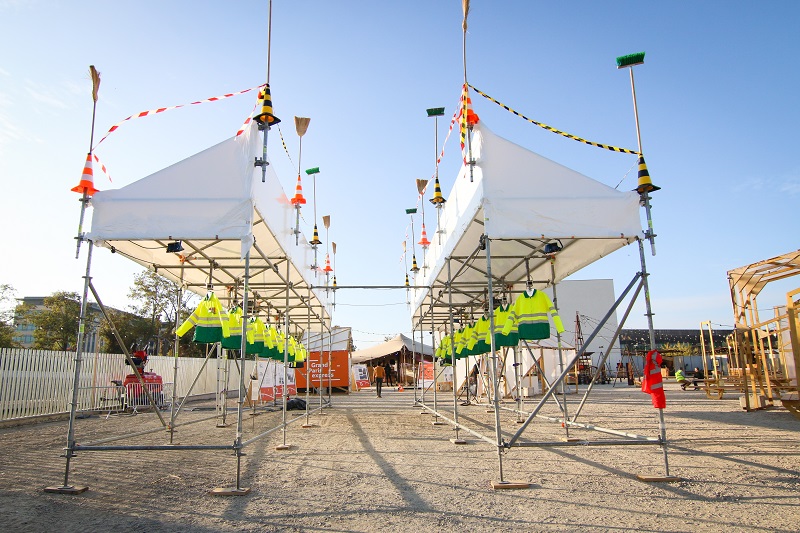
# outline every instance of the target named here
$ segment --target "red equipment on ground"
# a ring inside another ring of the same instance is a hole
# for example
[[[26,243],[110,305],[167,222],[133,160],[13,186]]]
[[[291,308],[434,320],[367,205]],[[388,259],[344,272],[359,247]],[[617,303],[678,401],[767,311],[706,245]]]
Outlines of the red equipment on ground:
[[[134,351],[131,358],[143,381],[155,400],[157,406],[163,405],[163,378],[156,373],[144,371],[144,367],[147,360],[147,352],[143,350],[141,351]],[[138,407],[149,406],[150,402],[135,373],[131,373],[126,375],[122,383],[127,395],[127,402],[130,407]],[[127,360],[125,364],[130,364]]]

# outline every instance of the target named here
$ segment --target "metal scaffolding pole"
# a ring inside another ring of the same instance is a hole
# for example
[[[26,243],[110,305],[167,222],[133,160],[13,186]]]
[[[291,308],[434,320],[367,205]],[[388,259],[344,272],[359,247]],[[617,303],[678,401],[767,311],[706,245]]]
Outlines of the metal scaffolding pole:
[[[174,437],[174,426],[177,413],[176,409],[177,397],[177,379],[178,371],[179,341],[180,337],[176,334],[180,324],[180,315],[183,286],[184,270],[181,266],[180,284],[178,286],[176,297],[176,307],[175,328],[176,332],[174,340],[174,359],[172,397],[170,408],[170,421],[168,426],[169,432],[169,442],[173,445]]]
[[[437,396],[438,380],[438,374],[436,371],[436,364],[435,357],[433,357],[434,375],[434,418],[433,425],[440,425],[443,423],[438,420]],[[430,294],[431,326],[432,346],[432,350],[435,354],[435,333],[434,310],[434,301],[433,292],[431,289]]]
[[[63,482],[61,486],[48,487],[44,491],[51,492],[73,494],[79,494],[88,490],[88,486],[75,486],[69,484],[69,472],[71,459],[74,455],[75,443],[75,422],[77,410],[80,375],[82,364],[82,356],[86,324],[86,312],[88,295],[91,279],[90,273],[93,247],[89,241],[89,248],[84,278],[84,286],[80,310],[79,326],[76,344],[75,365],[68,431],[67,444],[65,452],[65,469]],[[80,235],[79,242],[83,239]]]
[[[245,262],[243,286],[242,315],[242,332],[239,359],[239,385],[237,417],[237,425],[235,445],[236,453],[236,486],[234,490],[235,493],[247,493],[250,489],[241,487],[241,466],[243,427],[243,414],[246,391],[244,387],[245,363],[247,341],[246,328],[248,317],[248,304],[250,256],[249,249],[245,256]]]
[[[646,311],[646,315],[648,323],[650,349],[654,350],[656,346],[652,312],[648,282],[649,275],[646,269],[645,255],[643,242],[639,238],[638,243],[641,264],[642,282],[644,292]],[[666,478],[672,478],[670,477],[666,435],[666,427],[663,409],[658,409],[659,421],[659,430],[664,461],[665,473]],[[651,237],[650,243],[653,242]]]
[[[283,444],[276,447],[277,450],[285,450],[290,448],[286,441],[287,404],[288,398],[288,360],[289,338],[290,334],[289,329],[290,295],[292,284],[290,280],[291,271],[290,273],[291,261],[286,261],[286,296],[284,318],[284,337],[283,380],[283,384],[281,388],[282,400],[282,413],[283,429],[282,434],[283,440]]]
[[[447,270],[448,280],[447,284],[448,292],[448,302],[449,318],[450,340],[451,363],[453,370],[453,401],[455,438],[451,440],[455,444],[465,444],[466,442],[459,437],[458,405],[456,369],[456,353],[454,340],[454,321],[452,303],[452,291],[451,260],[448,256],[447,261]],[[469,401],[469,379],[468,372],[464,374],[467,384],[467,401]]]
[[[305,393],[306,399],[306,422],[300,427],[307,428],[313,427],[310,421],[309,388],[310,390],[310,361],[306,361],[304,365],[306,380],[306,389]],[[307,317],[307,330],[306,340],[309,345],[311,342],[311,332],[310,328],[311,320],[311,308],[310,304],[311,298],[311,289],[309,284],[307,291],[307,299],[309,311]],[[316,264],[316,245],[314,245],[315,255],[315,266]],[[308,350],[306,346],[306,353]]]
[[[550,260],[553,294],[553,305],[556,313],[558,313],[558,304],[555,269],[555,257],[553,256]],[[564,357],[561,338],[561,333],[556,329],[557,344],[558,350],[560,371],[564,373]],[[567,402],[565,380],[561,380],[561,388],[563,404],[563,412],[565,423],[568,419]],[[569,425],[564,423],[565,437],[568,441],[570,439],[569,432]],[[569,365],[566,370],[568,371],[571,367],[571,365]],[[576,379],[576,392],[577,390],[577,377]]]
[[[490,335],[491,365],[491,371],[490,376],[492,381],[495,422],[496,443],[498,459],[499,483],[504,483],[502,456],[503,452],[503,445],[500,418],[499,380],[497,374],[497,355],[494,334]],[[486,233],[482,237],[485,245],[487,272],[486,271],[487,283],[487,290],[488,298],[493,298],[493,289],[491,265],[491,241]],[[494,332],[495,326],[494,310],[492,304],[489,307],[489,331]]]

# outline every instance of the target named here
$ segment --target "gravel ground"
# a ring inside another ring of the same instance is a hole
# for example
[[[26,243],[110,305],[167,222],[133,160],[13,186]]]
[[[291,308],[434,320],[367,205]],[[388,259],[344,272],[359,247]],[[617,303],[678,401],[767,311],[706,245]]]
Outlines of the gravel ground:
[[[285,437],[289,450],[275,450],[285,440],[278,430],[246,447],[242,460],[240,486],[252,489],[246,496],[211,496],[209,489],[236,487],[236,457],[229,451],[83,451],[71,461],[70,483],[90,487],[81,495],[50,494],[42,489],[63,484],[67,422],[58,421],[0,429],[0,445],[6,452],[0,458],[0,523],[4,531],[126,531],[133,532],[320,531],[351,532],[408,530],[413,532],[500,530],[535,531],[610,530],[663,531],[797,531],[800,520],[800,421],[780,407],[746,413],[735,396],[709,401],[702,392],[684,391],[668,382],[666,417],[670,474],[682,478],[674,483],[638,481],[636,474],[659,476],[665,474],[664,455],[658,446],[558,446],[510,449],[501,455],[504,480],[530,482],[530,489],[493,491],[490,482],[500,480],[497,448],[469,433],[460,430],[465,446],[449,442],[456,435],[450,424],[438,425],[414,403],[414,391],[387,390],[379,400],[371,390],[333,396],[333,407],[311,415],[312,428],[301,428],[302,419],[288,426]],[[597,386],[581,413],[579,421],[640,435],[658,436],[657,417],[648,397],[633,386]],[[229,411],[227,428],[205,419],[214,411],[195,404],[193,410],[180,415],[174,443],[231,445],[236,435],[236,411]],[[130,416],[94,416],[76,421],[78,443],[159,427],[153,412]],[[494,439],[494,414],[484,405],[458,406],[461,424]],[[565,443],[565,430],[556,423],[536,418],[524,433],[524,440]],[[282,413],[260,410],[258,416],[244,415],[244,436],[246,440],[280,424]],[[162,432],[126,438],[109,444],[164,444],[168,438]],[[517,414],[503,410],[501,418],[505,440],[518,429]],[[584,429],[570,429],[570,437],[593,441],[618,437]],[[438,393],[437,404],[444,416],[453,418],[453,393]],[[580,396],[567,395],[569,413],[576,411]],[[549,402],[545,413],[555,417],[557,407]]]

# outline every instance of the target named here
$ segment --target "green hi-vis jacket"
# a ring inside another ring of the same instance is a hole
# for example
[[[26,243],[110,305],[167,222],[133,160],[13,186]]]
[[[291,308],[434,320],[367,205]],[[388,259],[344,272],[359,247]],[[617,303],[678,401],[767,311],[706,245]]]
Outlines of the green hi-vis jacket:
[[[490,328],[490,323],[487,316],[484,316],[475,323],[471,337],[467,341],[467,348],[471,354],[476,355],[487,353],[491,350],[490,346],[486,341],[488,332]]]
[[[242,310],[238,305],[229,311],[227,315],[227,322],[230,335],[222,340],[222,347],[229,350],[241,350],[242,334],[243,329],[242,324],[242,318],[243,314]]]
[[[221,304],[214,293],[209,292],[193,312],[188,319],[183,322],[180,327],[175,332],[180,338],[195,326],[195,330],[193,340],[198,343],[213,343],[221,341],[231,335],[228,328],[227,316],[224,312]]]
[[[495,348],[501,347],[516,346],[519,342],[518,328],[514,328],[507,334],[503,334],[503,330],[507,319],[511,311],[510,305],[498,306],[494,311],[494,332]],[[490,344],[491,340],[490,334],[487,330],[485,340],[486,344]]]
[[[503,328],[503,334],[507,335],[517,329],[520,340],[535,340],[550,338],[550,324],[548,318],[549,313],[558,332],[562,333],[564,329],[561,319],[548,296],[542,291],[534,290],[530,296],[527,292],[522,293],[516,300]]]

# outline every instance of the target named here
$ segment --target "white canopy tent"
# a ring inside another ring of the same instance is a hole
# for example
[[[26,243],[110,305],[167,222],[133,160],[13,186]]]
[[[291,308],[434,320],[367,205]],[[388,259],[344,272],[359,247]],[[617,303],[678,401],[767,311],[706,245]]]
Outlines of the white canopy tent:
[[[433,356],[433,347],[423,344],[402,334],[398,334],[397,336],[385,342],[375,346],[353,352],[351,358],[352,364],[358,364],[388,355],[394,354],[399,352],[405,348],[409,353],[422,354],[428,356]]]
[[[263,183],[261,169],[253,163],[262,153],[262,142],[256,124],[252,123],[241,135],[226,140],[184,160],[119,189],[97,192],[91,199],[92,215],[91,228],[86,238],[185,286],[192,291],[203,295],[210,287],[223,302],[240,297],[245,275],[245,256],[249,253],[249,288],[255,301],[253,308],[265,310],[267,316],[274,316],[270,311],[288,312],[290,320],[303,330],[308,326],[320,330],[330,326],[327,280],[321,269],[311,267],[320,263],[308,241],[295,227],[296,213],[271,166],[267,166]],[[182,251],[173,253],[166,252],[167,243],[181,241]]]
[[[435,238],[424,256],[420,274],[414,285],[414,320],[429,324],[431,309],[437,324],[446,323],[448,317],[436,309],[449,308],[448,281],[452,281],[452,307],[470,310],[483,307],[486,297],[487,268],[484,235],[491,240],[491,275],[496,291],[506,291],[511,285],[523,283],[515,292],[519,294],[528,278],[539,288],[554,284],[587,265],[636,240],[642,232],[639,208],[639,193],[619,191],[532,152],[494,134],[482,122],[474,126],[471,148],[474,165],[463,165],[440,215],[439,228],[445,236],[441,243]],[[553,258],[544,253],[544,246],[555,242],[562,248]]]

